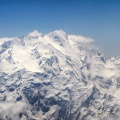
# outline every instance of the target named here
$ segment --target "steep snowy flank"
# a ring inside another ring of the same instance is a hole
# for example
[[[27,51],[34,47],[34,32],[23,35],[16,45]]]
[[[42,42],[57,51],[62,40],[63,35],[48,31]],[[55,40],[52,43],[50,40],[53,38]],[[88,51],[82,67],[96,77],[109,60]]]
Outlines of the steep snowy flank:
[[[73,35],[67,35],[63,30],[57,30],[48,34],[43,35],[36,30],[31,33],[25,36],[21,36],[13,38],[0,38],[0,120],[119,120],[120,118],[119,113],[120,115],[120,58],[119,56],[108,59],[105,56],[97,47],[93,45],[94,40],[86,37]]]

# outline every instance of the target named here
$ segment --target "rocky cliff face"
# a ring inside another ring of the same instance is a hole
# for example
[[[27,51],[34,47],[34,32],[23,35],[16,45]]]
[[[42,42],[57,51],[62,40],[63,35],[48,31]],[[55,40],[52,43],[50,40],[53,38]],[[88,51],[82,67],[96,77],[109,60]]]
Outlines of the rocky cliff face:
[[[97,47],[92,44],[93,40],[89,38],[81,37],[83,36],[67,35],[64,31],[60,30],[59,31],[55,31],[46,35],[43,35],[36,31],[25,36],[9,39],[4,39],[0,41],[0,120],[120,120],[119,112],[120,114],[120,56],[107,59],[101,51]]]

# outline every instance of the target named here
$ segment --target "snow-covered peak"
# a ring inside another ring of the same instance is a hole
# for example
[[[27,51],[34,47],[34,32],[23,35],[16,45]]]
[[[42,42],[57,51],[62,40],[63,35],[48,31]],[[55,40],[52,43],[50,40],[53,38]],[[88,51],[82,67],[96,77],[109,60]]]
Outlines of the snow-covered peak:
[[[60,40],[60,38],[64,40],[68,39],[67,38],[67,34],[62,30],[58,30],[54,31],[48,34],[49,37],[55,39],[56,41],[59,37]]]
[[[68,43],[68,39],[67,35],[64,31],[60,30],[56,30],[56,31],[51,32],[46,35],[45,35],[44,39],[46,39],[46,41],[47,41],[53,45],[53,44],[58,46],[58,45],[62,47],[65,47]]]
[[[67,34],[62,30],[57,30],[52,33],[60,36],[64,38],[68,37],[67,36]]]

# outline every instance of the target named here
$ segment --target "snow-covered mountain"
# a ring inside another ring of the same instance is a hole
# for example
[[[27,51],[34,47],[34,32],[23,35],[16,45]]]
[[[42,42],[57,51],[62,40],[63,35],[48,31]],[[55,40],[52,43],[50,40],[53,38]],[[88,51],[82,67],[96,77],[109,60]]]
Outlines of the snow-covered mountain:
[[[63,30],[58,30],[45,35],[43,35],[37,31],[32,32],[25,36],[18,37],[12,38],[6,38],[0,39],[0,120],[120,120],[120,58],[119,56],[108,59],[105,56],[97,47],[93,45],[93,39],[81,36],[71,35],[67,35]]]

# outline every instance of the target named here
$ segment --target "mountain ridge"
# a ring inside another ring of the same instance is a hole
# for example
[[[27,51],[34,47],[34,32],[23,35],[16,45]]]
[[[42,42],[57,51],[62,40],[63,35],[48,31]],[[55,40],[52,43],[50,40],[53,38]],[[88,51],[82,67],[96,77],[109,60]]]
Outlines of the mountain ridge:
[[[106,120],[110,119],[115,120],[119,119],[120,105],[119,101],[120,85],[120,57],[113,57],[109,59],[93,44],[94,40],[86,37],[73,35],[67,35],[63,30],[57,30],[53,32],[43,35],[36,30],[31,33],[25,36],[17,37],[10,39],[6,38],[6,39],[1,40],[0,47],[0,108],[0,119],[3,120]],[[17,111],[15,109],[17,105]],[[11,111],[11,107],[13,110]]]

